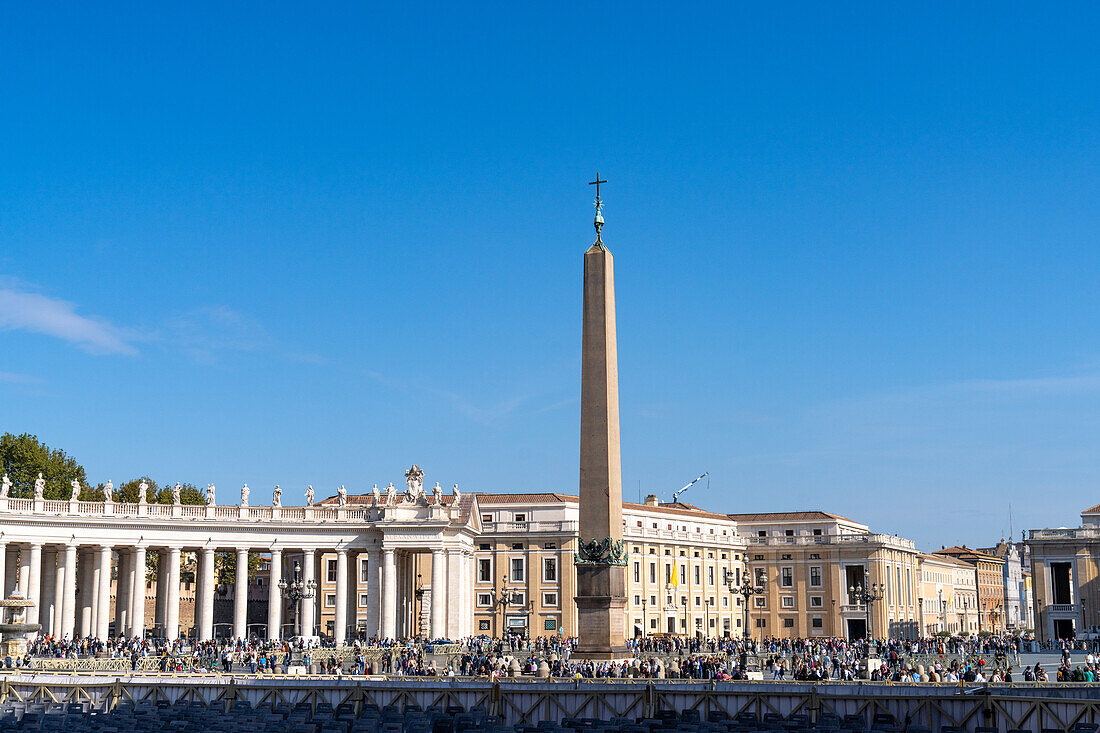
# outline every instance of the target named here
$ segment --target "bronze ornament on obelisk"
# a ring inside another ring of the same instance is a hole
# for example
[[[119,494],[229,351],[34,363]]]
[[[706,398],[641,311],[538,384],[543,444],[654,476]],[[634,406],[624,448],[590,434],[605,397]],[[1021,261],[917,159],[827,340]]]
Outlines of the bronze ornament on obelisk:
[[[580,468],[579,505],[579,547],[576,554],[578,625],[579,639],[575,654],[582,657],[606,659],[624,655],[626,651],[625,578],[626,553],[622,541],[622,505],[613,257],[602,241],[602,203],[599,193],[599,174],[593,183],[597,186],[595,226],[597,240],[584,254]]]

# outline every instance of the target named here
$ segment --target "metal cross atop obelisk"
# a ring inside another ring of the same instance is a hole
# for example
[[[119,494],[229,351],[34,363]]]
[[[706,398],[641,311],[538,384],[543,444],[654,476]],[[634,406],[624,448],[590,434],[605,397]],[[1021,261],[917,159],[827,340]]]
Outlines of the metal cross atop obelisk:
[[[584,255],[579,512],[579,545],[575,556],[579,642],[574,653],[579,658],[614,659],[625,654],[626,620],[625,570],[627,558],[623,543],[621,475],[613,256],[599,238],[603,223],[599,185],[606,182],[597,175],[591,185],[597,185],[595,226],[597,239]]]
[[[597,235],[596,239],[596,243],[602,245],[601,232],[604,221],[602,214],[602,202],[600,194],[600,184],[608,182],[605,180],[601,180],[598,172],[597,172],[595,181],[589,182],[589,185],[596,185],[596,198],[594,203],[596,212],[594,223]]]

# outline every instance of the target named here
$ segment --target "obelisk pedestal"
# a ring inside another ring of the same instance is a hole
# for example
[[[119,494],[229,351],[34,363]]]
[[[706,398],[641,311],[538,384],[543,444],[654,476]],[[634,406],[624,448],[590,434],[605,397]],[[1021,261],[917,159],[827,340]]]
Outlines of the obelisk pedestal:
[[[622,540],[622,504],[613,257],[601,241],[600,232],[603,222],[597,193],[596,242],[584,254],[584,284],[579,511],[579,548],[576,554],[578,625],[579,638],[576,657],[604,659],[626,656],[626,621],[625,552]]]

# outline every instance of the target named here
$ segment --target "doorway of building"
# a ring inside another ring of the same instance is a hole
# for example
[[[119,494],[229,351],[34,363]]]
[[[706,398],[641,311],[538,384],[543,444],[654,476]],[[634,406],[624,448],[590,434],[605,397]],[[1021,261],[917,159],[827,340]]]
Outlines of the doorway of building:
[[[847,619],[847,637],[849,641],[863,640],[866,636],[866,621],[863,619]]]
[[[1068,639],[1072,639],[1075,637],[1073,620],[1069,619],[1055,619],[1054,625],[1055,638],[1059,640]]]
[[[675,617],[669,617],[667,620],[668,633],[673,635],[676,634],[676,621]]]

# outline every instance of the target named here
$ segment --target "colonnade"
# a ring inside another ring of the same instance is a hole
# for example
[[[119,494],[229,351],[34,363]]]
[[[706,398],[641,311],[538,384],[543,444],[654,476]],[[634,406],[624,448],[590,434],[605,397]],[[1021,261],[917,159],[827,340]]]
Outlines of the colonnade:
[[[81,544],[74,540],[68,543],[40,542],[0,542],[0,591],[6,597],[16,590],[37,604],[27,610],[27,623],[41,623],[41,633],[60,638],[124,636],[131,637],[157,636],[173,640],[180,636],[181,564],[185,553],[195,553],[195,635],[199,641],[214,639],[214,601],[220,590],[216,583],[215,560],[217,551],[235,552],[232,637],[248,638],[249,555],[257,551],[270,558],[270,572],[263,574],[267,605],[266,638],[281,639],[295,634],[294,608],[283,596],[278,580],[291,580],[288,570],[300,562],[303,582],[317,584],[312,598],[299,602],[301,635],[318,633],[323,608],[334,611],[333,635],[337,644],[346,643],[349,629],[363,629],[366,635],[392,639],[424,632],[413,615],[413,600],[418,590],[413,571],[413,555],[430,551],[430,626],[426,631],[431,638],[455,638],[472,633],[472,555],[463,549],[390,547],[371,548],[273,547],[258,549],[243,547],[223,548],[208,544],[202,547],[139,545]],[[150,553],[157,556],[155,579],[148,579],[146,569]],[[322,567],[322,560],[334,556],[335,574]],[[150,618],[146,604],[150,592],[155,600]],[[332,603],[324,603],[331,589],[335,596]],[[359,603],[363,593],[368,603]]]

